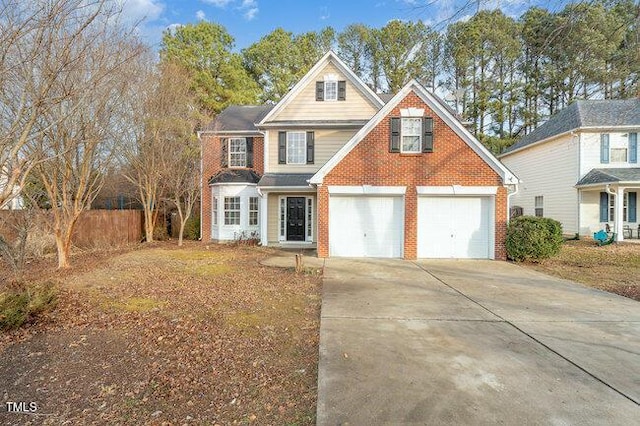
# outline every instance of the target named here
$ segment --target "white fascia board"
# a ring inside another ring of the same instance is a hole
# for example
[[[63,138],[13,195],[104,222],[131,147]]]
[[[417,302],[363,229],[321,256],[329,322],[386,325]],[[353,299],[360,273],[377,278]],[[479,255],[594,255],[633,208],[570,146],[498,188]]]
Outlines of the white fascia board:
[[[217,186],[257,186],[257,184],[255,183],[241,182],[219,182],[221,183],[217,183],[209,184],[210,187]]]
[[[317,73],[332,59],[334,63],[347,77],[352,83],[360,88],[370,100],[380,108],[385,104],[359,77],[342,62],[334,52],[330,50],[320,59],[302,79],[298,81],[290,91],[277,103],[275,107],[270,110],[256,126],[260,126],[269,121],[274,116],[278,114],[285,107],[315,78]]]
[[[264,193],[275,192],[316,192],[316,188],[309,186],[305,187],[295,186],[262,186],[258,188]]]
[[[427,195],[438,196],[457,195],[468,196],[472,195],[481,196],[494,196],[497,194],[498,186],[471,186],[451,185],[449,186],[420,186],[416,187],[417,195],[422,196]]]
[[[197,135],[204,134],[211,134],[224,136],[225,135],[256,135],[258,136],[263,135],[263,132],[256,130],[226,130],[222,131],[212,130],[206,130],[204,131],[199,131]]]
[[[330,195],[404,195],[406,192],[406,186],[380,186],[363,185],[359,186],[328,186],[328,191]]]
[[[343,160],[350,151],[369,133],[379,124],[382,119],[388,115],[399,102],[402,99],[409,93],[409,86],[406,85],[383,107],[372,117],[368,123],[364,126],[332,157],[319,169],[309,182],[313,184],[321,184],[324,178],[339,162]]]
[[[421,85],[414,80],[408,84],[412,84],[415,89],[415,93],[452,129],[486,162],[494,171],[500,175],[505,185],[519,183],[518,177],[504,165],[477,139],[464,127],[460,121],[456,118]]]
[[[374,115],[370,121],[347,142],[309,181],[314,184],[320,184],[325,176],[370,132],[412,91],[416,94],[452,129],[503,179],[504,184],[519,184],[519,179],[478,141],[458,120],[414,79],[406,85],[380,110]]]
[[[622,182],[606,182],[589,184],[579,185],[574,185],[575,188],[580,189],[592,189],[603,188],[607,186],[607,185],[612,186],[620,187],[621,186],[626,188],[633,189],[640,188],[640,182],[636,181],[624,181]]]

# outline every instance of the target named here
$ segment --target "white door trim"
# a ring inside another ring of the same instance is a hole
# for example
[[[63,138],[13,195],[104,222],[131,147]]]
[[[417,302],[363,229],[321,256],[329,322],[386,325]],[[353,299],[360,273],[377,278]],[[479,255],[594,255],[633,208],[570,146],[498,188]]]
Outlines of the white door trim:
[[[332,195],[404,195],[406,192],[406,186],[380,186],[363,185],[359,186],[328,186],[328,192]]]

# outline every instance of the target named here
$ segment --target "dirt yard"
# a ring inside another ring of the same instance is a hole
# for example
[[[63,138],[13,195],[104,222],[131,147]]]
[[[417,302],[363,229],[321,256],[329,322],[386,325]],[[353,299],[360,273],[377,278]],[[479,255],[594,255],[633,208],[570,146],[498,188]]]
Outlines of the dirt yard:
[[[107,254],[84,254],[73,258],[76,266],[72,272],[57,273],[49,259],[31,267],[30,276],[56,280],[59,291],[57,308],[41,322],[0,335],[0,424],[247,424],[302,425],[315,423],[320,292],[321,278],[318,273],[297,274],[293,271],[260,266],[259,261],[274,252],[263,248],[211,246],[209,250],[195,242],[182,249],[168,243]],[[36,402],[38,410],[33,414],[9,414],[5,407],[7,402]]]
[[[640,301],[640,244],[628,243],[615,244],[599,247],[590,239],[576,241],[568,241],[564,243],[560,254],[556,257],[544,261],[539,264],[531,263],[524,263],[524,265],[542,272],[582,283],[586,285],[614,293]]]

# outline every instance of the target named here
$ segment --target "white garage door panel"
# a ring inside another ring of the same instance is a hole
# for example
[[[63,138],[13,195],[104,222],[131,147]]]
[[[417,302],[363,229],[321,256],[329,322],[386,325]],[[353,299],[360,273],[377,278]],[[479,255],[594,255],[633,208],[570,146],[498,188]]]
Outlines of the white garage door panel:
[[[491,230],[493,221],[491,215],[491,197],[420,197],[418,203],[418,257],[431,258],[491,258]]]
[[[329,256],[346,257],[402,257],[403,235],[403,197],[347,196],[331,196],[329,203]]]

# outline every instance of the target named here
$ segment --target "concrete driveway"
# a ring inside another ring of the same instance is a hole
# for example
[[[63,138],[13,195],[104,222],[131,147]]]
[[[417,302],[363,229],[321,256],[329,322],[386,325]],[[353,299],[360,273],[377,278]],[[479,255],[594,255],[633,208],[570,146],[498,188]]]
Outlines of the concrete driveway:
[[[502,262],[482,261],[425,261],[330,259],[326,260],[321,320],[318,410],[318,425],[441,424],[631,425],[640,423],[640,303]]]

